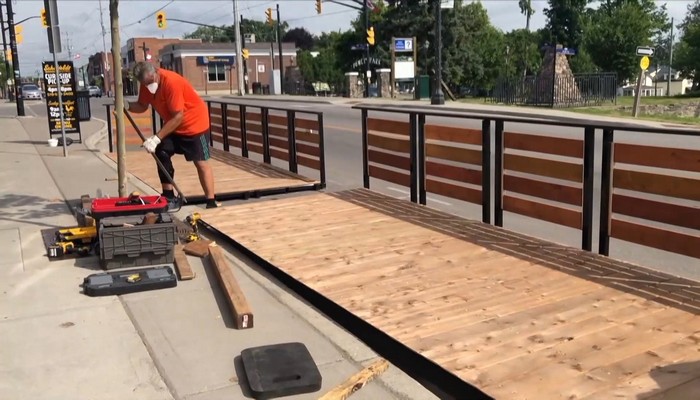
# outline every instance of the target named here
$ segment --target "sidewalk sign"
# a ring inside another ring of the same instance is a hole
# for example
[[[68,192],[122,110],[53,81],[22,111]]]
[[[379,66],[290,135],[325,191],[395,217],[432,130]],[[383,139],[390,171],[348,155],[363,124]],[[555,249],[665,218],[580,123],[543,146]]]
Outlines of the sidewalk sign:
[[[61,106],[58,95],[59,87],[57,83],[57,75],[60,80],[61,97],[63,109],[63,121],[66,134],[81,134],[80,128],[77,98],[75,74],[74,66],[72,61],[58,61],[58,74],[56,74],[54,62],[43,62],[42,65],[44,85],[46,89],[46,95],[47,115],[49,127],[49,132],[51,137],[62,134],[61,123]]]

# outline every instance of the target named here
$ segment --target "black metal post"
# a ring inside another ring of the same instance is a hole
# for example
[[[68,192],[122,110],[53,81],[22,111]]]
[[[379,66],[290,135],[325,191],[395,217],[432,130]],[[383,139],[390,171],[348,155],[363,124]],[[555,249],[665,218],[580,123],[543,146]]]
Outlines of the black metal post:
[[[8,20],[8,26],[10,42],[10,47],[12,55],[12,63],[14,79],[14,87],[17,111],[17,116],[25,116],[24,102],[21,96],[19,95],[21,83],[20,64],[18,56],[16,38],[15,34],[14,15],[12,7],[12,0],[6,0],[5,4],[6,4]]]
[[[248,152],[247,139],[247,131],[246,124],[247,126],[246,117],[246,105],[239,105],[240,121],[241,143],[241,149],[242,147],[241,153],[242,157],[248,158],[249,156]]]
[[[296,115],[295,111],[288,110],[287,113],[288,140],[289,171],[295,173],[299,172],[298,171],[297,157],[296,150],[296,142],[295,121]]]
[[[324,129],[324,124],[323,113],[318,113],[318,123],[319,147],[319,161],[321,188],[326,188],[326,181],[325,158],[325,152]]]
[[[441,27],[442,23],[441,0],[435,0],[436,14],[435,34],[437,43],[435,47],[436,57],[435,88],[431,100],[431,105],[443,105],[445,102],[444,94],[441,87],[442,81],[442,48]]]
[[[370,69],[370,44],[365,42],[365,60],[364,87],[364,97],[367,98],[369,97],[369,79],[368,77]],[[369,30],[370,26],[369,21],[369,15],[368,0],[363,0],[363,8],[365,23],[365,33]]]
[[[410,134],[409,138],[410,144],[410,201],[416,204],[417,200],[419,187],[424,185],[418,184],[419,178],[418,174],[419,154],[418,149],[419,144],[417,138],[416,119],[417,115],[414,113],[410,113],[409,118]]]
[[[229,152],[228,126],[227,108],[225,103],[221,103],[220,107],[221,113],[222,123],[222,135],[223,149],[225,152]]]
[[[495,129],[494,152],[494,204],[494,224],[499,227],[503,227],[503,167],[504,147],[503,143],[504,125],[504,120],[496,120]]]
[[[607,256],[609,255],[610,223],[611,211],[612,178],[613,160],[613,153],[614,131],[611,129],[603,129],[602,159],[601,173],[600,206],[599,241],[598,253]]]
[[[209,122],[209,144],[212,148],[213,146],[213,137],[211,133],[212,129],[211,118],[211,101],[206,101],[207,106],[208,110]]]
[[[582,219],[582,249],[588,251],[592,251],[593,219],[594,176],[595,137],[595,128],[591,127],[585,127],[584,144],[583,177],[583,196]]]
[[[418,179],[419,185],[418,189],[419,193],[419,202],[422,206],[427,204],[427,195],[425,185],[426,177],[425,154],[425,125],[426,119],[425,114],[421,113],[418,117]]]
[[[106,106],[107,118],[107,125],[108,145],[109,151],[110,153],[114,152],[114,148],[112,126],[112,119],[110,111],[111,105],[106,103],[105,108]]]
[[[271,159],[269,139],[269,109],[261,107],[261,121],[263,149],[263,159],[264,163],[269,164],[271,163]]]
[[[6,74],[10,71],[9,61],[6,56],[7,52],[7,43],[5,33],[5,25],[2,2],[0,4],[0,27],[2,30],[2,38],[3,54]],[[5,90],[5,98],[9,97],[9,92],[7,84],[8,77],[3,77],[3,81],[5,82],[3,86]]]
[[[491,220],[491,120],[482,120],[482,222],[490,224]]]
[[[248,70],[247,61],[244,57],[243,60],[243,65],[244,85],[245,93],[249,93],[248,90],[248,83],[249,79],[245,79],[248,77]],[[240,30],[240,35],[242,39],[241,42],[242,49],[245,49],[245,40],[244,38],[242,25],[243,21],[243,15],[241,14],[240,18],[240,22],[239,26]]]
[[[276,5],[277,17],[277,32],[278,46],[280,61],[279,59],[280,75],[280,93],[284,95],[284,63],[282,45],[281,28],[280,11],[279,4]]]
[[[370,187],[370,181],[368,159],[368,130],[367,123],[368,113],[366,109],[361,109],[362,139],[362,146],[363,168],[363,184],[364,188],[369,189]]]

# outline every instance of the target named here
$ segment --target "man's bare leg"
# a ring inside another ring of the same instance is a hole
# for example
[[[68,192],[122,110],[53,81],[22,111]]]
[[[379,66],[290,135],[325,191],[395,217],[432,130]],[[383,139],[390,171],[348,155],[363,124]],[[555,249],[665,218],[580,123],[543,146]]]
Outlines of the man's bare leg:
[[[194,161],[195,166],[197,170],[200,182],[205,193],[206,199],[211,200],[215,199],[215,191],[213,171],[210,164],[206,161]]]

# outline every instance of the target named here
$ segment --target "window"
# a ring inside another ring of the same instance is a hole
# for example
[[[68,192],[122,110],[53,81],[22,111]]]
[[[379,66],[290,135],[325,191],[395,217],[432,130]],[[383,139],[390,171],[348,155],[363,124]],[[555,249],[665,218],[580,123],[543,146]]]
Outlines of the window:
[[[208,82],[226,82],[226,70],[224,65],[218,64],[208,64]]]

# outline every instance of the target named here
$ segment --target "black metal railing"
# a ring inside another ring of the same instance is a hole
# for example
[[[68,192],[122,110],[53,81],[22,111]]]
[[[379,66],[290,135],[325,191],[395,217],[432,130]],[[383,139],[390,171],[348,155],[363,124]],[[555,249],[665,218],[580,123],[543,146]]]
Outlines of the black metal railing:
[[[700,138],[700,130],[693,128],[668,128],[630,123],[611,123],[573,118],[559,119],[533,118],[453,111],[425,111],[388,106],[354,105],[362,114],[363,183],[365,188],[370,188],[370,177],[410,187],[410,201],[426,205],[426,191],[481,205],[482,221],[498,226],[503,227],[503,212],[507,211],[581,230],[581,249],[593,252],[594,222],[594,201],[598,196],[600,203],[598,238],[598,254],[609,255],[611,237],[700,259],[700,192],[691,188],[700,186],[700,177],[687,178],[687,172],[700,174],[700,146],[695,143],[696,150],[615,143],[614,133],[633,132],[637,134],[675,135]],[[642,200],[651,205],[647,211],[634,210],[636,198],[631,195],[618,198],[617,189],[693,201],[695,205],[682,206],[671,202]],[[504,124],[516,124],[532,128],[547,126],[574,128],[576,132],[568,137],[507,132]],[[614,218],[616,214],[641,218],[647,221],[665,223],[687,229],[695,229],[694,233],[683,233],[638,223],[631,229],[625,220]],[[457,127],[460,120],[481,121],[481,131]],[[665,173],[649,173],[644,169],[628,171],[628,164],[666,169]],[[479,169],[455,169],[455,161],[475,165],[479,159],[474,151],[481,151]],[[430,154],[431,138],[426,136],[426,129],[433,131],[432,138],[438,140],[441,151]],[[403,121],[372,118],[373,113],[402,115]],[[443,186],[430,184],[430,172],[425,170],[430,164]],[[426,122],[427,117],[458,122],[449,126],[440,126],[435,122]],[[451,162],[447,166],[435,167],[435,159],[441,155]],[[600,194],[595,194],[596,166],[600,168]],[[461,185],[444,186],[446,178],[462,180]],[[596,141],[602,139],[603,144],[601,157],[596,156]],[[525,200],[507,193],[521,194],[544,202]],[[465,184],[477,182],[473,175],[480,177],[477,189],[468,188]],[[392,150],[382,156],[375,155],[383,148]],[[521,176],[545,176],[544,181]],[[552,182],[550,178],[569,181],[563,184]],[[664,239],[664,233],[673,235],[673,241]],[[458,142],[449,153],[450,140]],[[619,232],[615,236],[611,228],[615,223]],[[472,143],[475,150],[466,148],[463,143]]]
[[[615,103],[617,96],[617,78],[615,73],[597,73],[595,74],[579,74],[573,75],[561,74],[554,76],[528,76],[524,78],[501,78],[497,81],[488,101],[495,103],[553,107],[568,107],[601,105],[605,103]]]

